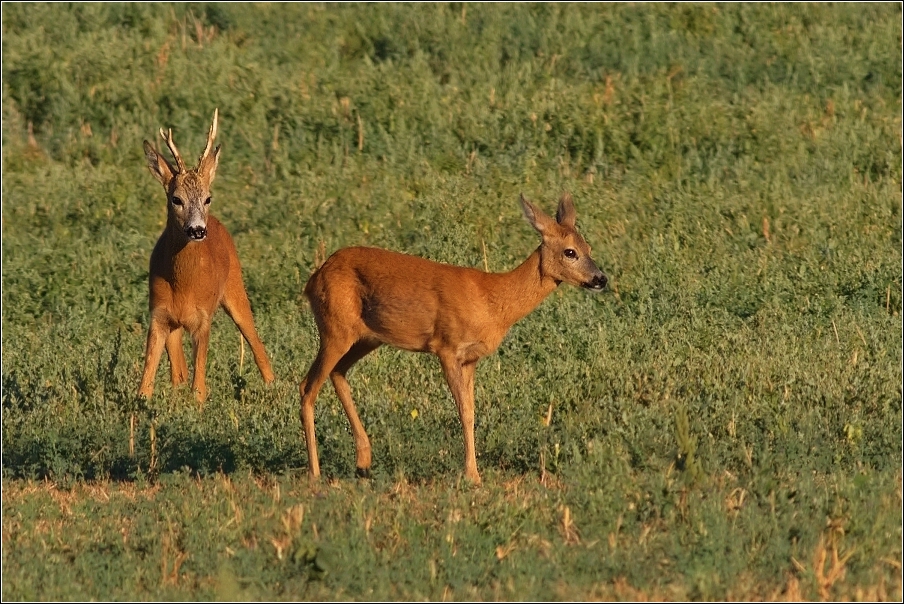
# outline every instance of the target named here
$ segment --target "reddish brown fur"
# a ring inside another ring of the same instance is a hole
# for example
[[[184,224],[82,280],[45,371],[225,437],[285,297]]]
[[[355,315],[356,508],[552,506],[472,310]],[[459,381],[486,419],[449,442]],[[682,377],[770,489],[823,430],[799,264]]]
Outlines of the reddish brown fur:
[[[458,408],[464,432],[466,478],[479,483],[474,444],[474,415],[473,378],[477,361],[495,351],[512,325],[530,312],[563,281],[601,291],[607,280],[590,258],[590,248],[574,228],[574,208],[568,194],[560,202],[556,221],[522,198],[522,206],[528,220],[543,235],[543,243],[520,266],[507,273],[487,273],[471,268],[452,266],[381,249],[356,247],[338,250],[310,278],[305,288],[320,334],[320,350],[300,388],[302,401],[301,412],[312,477],[320,474],[312,410],[319,390],[329,376],[350,422],[356,444],[356,463],[359,474],[367,475],[371,464],[371,445],[352,401],[346,374],[353,364],[384,343],[406,350],[437,355]]]
[[[192,387],[199,402],[203,402],[207,395],[205,376],[211,321],[218,306],[222,306],[236,324],[251,347],[257,365],[266,383],[272,382],[274,377],[268,357],[255,329],[249,301],[244,287],[238,255],[232,239],[223,225],[209,213],[210,189],[218,162],[219,146],[210,154],[218,117],[215,113],[206,148],[196,169],[187,170],[170,134],[161,134],[175,157],[176,166],[171,165],[145,140],[145,151],[150,171],[167,190],[168,206],[167,224],[154,249],[150,259],[149,291],[150,323],[147,340],[144,371],[138,394],[149,398],[153,392],[155,374],[165,346],[170,362],[173,386],[186,382],[188,372],[182,341],[183,328],[192,335],[194,354],[194,373]],[[200,240],[186,234],[192,229],[207,231]]]

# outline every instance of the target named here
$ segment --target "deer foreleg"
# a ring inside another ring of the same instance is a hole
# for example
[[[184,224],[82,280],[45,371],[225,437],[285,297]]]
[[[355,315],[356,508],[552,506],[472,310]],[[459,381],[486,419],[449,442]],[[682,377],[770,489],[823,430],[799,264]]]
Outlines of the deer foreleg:
[[[177,386],[186,382],[188,377],[188,369],[184,353],[182,336],[184,331],[179,327],[170,332],[166,339],[166,351],[170,362],[171,380],[173,386]]]
[[[463,429],[465,461],[464,476],[475,484],[481,484],[481,479],[477,468],[474,430],[474,400],[473,391],[476,362],[461,363],[457,358],[440,358],[444,374],[456,403]]]
[[[208,353],[210,333],[210,322],[205,322],[192,332],[193,345],[194,371],[192,384],[192,388],[195,393],[196,399],[199,403],[203,403],[206,399],[207,394],[206,381],[206,364]]]
[[[155,376],[166,341],[169,328],[166,322],[156,318],[152,315],[146,343],[145,364],[142,378],[139,389],[139,396],[150,398],[153,392]]]

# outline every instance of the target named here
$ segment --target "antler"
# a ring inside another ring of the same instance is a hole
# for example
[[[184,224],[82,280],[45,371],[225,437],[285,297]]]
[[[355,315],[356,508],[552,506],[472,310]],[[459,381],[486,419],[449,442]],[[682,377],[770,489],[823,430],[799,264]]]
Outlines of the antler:
[[[207,141],[204,151],[199,158],[198,165],[200,165],[209,154],[213,146],[213,143],[217,133],[218,113],[218,108],[215,108],[215,110],[211,126],[209,130]]]
[[[187,171],[183,160],[173,140],[171,128],[166,131],[166,132],[161,128],[159,132],[161,136],[164,140],[175,159],[176,163],[177,172],[181,173]]]

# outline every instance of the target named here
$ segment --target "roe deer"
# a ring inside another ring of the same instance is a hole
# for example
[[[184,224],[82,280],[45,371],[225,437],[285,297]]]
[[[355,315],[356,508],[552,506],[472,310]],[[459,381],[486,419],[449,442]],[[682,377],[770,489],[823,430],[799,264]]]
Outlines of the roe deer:
[[[555,221],[521,196],[521,205],[526,219],[542,236],[542,244],[519,266],[508,273],[488,273],[472,268],[454,266],[377,248],[351,247],[336,251],[309,279],[303,291],[310,302],[320,337],[320,349],[305,379],[300,383],[301,415],[312,478],[320,475],[314,424],[314,403],[324,382],[329,376],[350,422],[356,446],[356,465],[359,476],[368,476],[371,464],[371,444],[354,406],[346,374],[355,363],[384,343],[409,351],[431,353],[437,356],[455,401],[464,430],[465,478],[480,484],[474,441],[474,375],[477,361],[495,351],[512,325],[536,308],[562,281],[598,292],[604,289],[608,280],[591,259],[589,246],[575,228],[575,211],[570,194],[564,194],[560,200]]]
[[[150,324],[147,339],[144,370],[139,390],[139,396],[151,397],[156,373],[164,346],[169,358],[173,386],[185,383],[188,371],[182,344],[183,328],[191,334],[194,354],[194,373],[192,387],[198,401],[203,403],[207,395],[205,372],[212,317],[220,304],[234,321],[252,349],[255,361],[266,383],[272,382],[274,377],[268,357],[255,329],[251,308],[242,279],[241,269],[234,242],[225,228],[209,211],[211,200],[210,189],[218,165],[219,145],[211,152],[217,131],[218,111],[215,110],[206,145],[195,169],[187,169],[169,130],[160,134],[175,159],[175,165],[171,164],[145,139],[144,150],[150,172],[165,187],[167,198],[167,223],[153,250],[150,261],[149,280]]]

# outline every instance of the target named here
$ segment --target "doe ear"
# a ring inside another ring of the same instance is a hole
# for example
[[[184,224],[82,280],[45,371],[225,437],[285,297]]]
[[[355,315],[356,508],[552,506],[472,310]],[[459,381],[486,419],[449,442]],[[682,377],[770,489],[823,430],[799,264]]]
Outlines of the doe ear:
[[[556,221],[561,225],[570,228],[575,228],[576,218],[576,214],[571,194],[566,192],[561,195],[556,215]]]
[[[551,218],[530,202],[521,193],[520,200],[522,210],[526,219],[541,235],[548,231],[549,227],[553,222]]]
[[[149,170],[154,177],[161,183],[164,188],[168,190],[170,183],[174,176],[174,169],[164,157],[158,153],[148,141],[144,139],[143,146]]]

